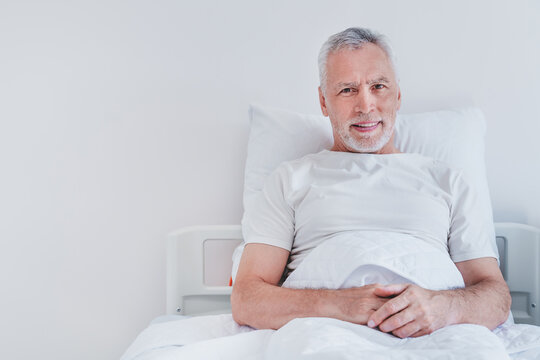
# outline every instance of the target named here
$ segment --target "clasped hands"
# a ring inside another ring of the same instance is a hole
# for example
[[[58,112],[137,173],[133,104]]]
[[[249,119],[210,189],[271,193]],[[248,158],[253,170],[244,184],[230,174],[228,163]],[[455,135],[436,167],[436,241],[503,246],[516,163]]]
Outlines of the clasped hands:
[[[370,304],[367,310],[368,318],[361,322],[372,328],[377,328],[384,333],[391,333],[399,338],[414,337],[425,335],[452,323],[450,310],[451,298],[445,292],[429,290],[413,284],[405,284],[379,285],[375,284],[360,288],[369,292],[363,296],[364,300],[371,298]]]

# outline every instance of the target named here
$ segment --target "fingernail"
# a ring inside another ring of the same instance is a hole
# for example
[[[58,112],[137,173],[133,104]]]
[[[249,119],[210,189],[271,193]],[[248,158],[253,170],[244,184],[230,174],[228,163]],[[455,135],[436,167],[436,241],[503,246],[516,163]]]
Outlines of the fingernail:
[[[369,320],[367,325],[369,325],[367,326],[371,328],[375,327],[375,322],[373,320]]]

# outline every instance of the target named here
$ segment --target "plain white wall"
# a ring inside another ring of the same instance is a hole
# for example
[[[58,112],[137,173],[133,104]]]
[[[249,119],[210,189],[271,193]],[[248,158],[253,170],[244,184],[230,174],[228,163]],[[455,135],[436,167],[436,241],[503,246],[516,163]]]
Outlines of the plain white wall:
[[[116,359],[152,318],[165,312],[165,235],[178,227],[201,224],[238,224],[242,213],[241,194],[248,127],[247,108],[253,102],[318,114],[316,57],[321,43],[331,34],[350,26],[369,26],[390,36],[398,56],[403,96],[402,113],[423,111],[474,104],[483,108],[488,121],[487,168],[496,221],[517,221],[540,227],[540,138],[540,69],[540,7],[537,1],[318,1],[30,1],[0,0],[0,319],[0,359]]]

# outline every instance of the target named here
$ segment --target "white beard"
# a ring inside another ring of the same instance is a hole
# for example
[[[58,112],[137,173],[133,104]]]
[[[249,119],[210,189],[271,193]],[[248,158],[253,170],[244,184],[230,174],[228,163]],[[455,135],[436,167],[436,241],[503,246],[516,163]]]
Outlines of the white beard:
[[[368,138],[359,140],[353,137],[350,133],[350,126],[345,129],[341,128],[337,131],[343,143],[347,148],[359,153],[373,153],[377,152],[383,148],[390,140],[392,136],[394,128],[394,125],[390,126],[383,126],[383,132],[381,136],[377,139]]]

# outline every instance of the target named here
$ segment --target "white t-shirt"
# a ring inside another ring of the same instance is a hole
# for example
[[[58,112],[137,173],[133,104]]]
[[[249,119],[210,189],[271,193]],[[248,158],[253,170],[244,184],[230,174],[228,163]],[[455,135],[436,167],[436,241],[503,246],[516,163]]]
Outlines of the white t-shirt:
[[[451,169],[443,163],[417,154],[403,153],[382,155],[324,151],[281,164],[268,178],[261,193],[245,212],[243,222],[243,232],[245,243],[263,243],[290,250],[289,271],[294,270],[309,252],[327,239],[352,232],[380,231],[403,235],[403,242],[411,236],[422,240],[449,255],[454,262],[458,262],[483,257],[498,257],[490,204],[479,202],[475,192],[464,180],[460,172]]]

